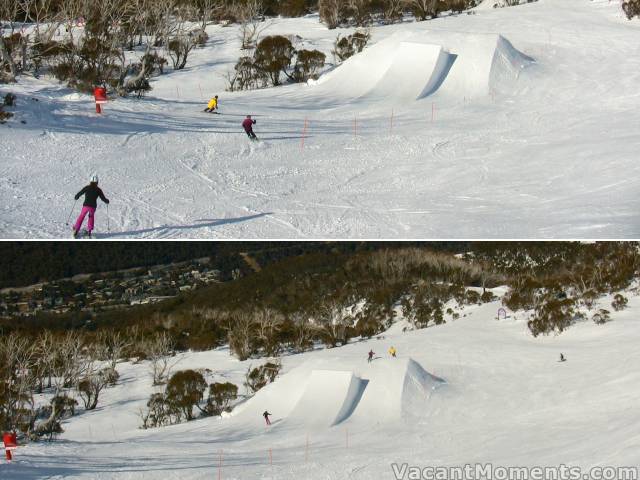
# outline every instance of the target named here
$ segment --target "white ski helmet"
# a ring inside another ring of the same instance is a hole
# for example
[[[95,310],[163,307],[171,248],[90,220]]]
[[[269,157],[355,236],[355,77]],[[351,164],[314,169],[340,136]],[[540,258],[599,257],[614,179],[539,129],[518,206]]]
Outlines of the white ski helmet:
[[[97,184],[99,180],[97,174],[93,174],[91,177],[90,181],[91,183],[95,183]]]

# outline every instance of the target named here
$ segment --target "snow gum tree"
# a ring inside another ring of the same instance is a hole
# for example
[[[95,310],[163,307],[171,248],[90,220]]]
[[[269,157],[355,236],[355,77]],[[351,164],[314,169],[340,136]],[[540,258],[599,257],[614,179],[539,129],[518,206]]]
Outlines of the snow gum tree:
[[[193,420],[193,408],[198,405],[200,401],[202,401],[207,384],[202,374],[193,370],[185,370],[174,373],[169,380],[166,387],[166,398],[170,405],[177,410],[181,412],[182,416],[188,421]]]
[[[341,62],[354,55],[363,51],[370,38],[370,34],[368,30],[363,30],[359,31],[356,31],[353,35],[343,36],[338,35],[334,43],[334,47],[332,53],[337,60]]]
[[[36,384],[33,367],[36,361],[36,351],[29,339],[16,334],[0,337],[0,428],[6,431],[29,429],[29,417],[34,405],[33,390]]]
[[[321,330],[321,334],[326,345],[333,347],[346,344],[351,336],[349,329],[355,322],[354,318],[346,311],[348,306],[354,303],[347,300],[343,302],[335,299],[326,302],[319,307],[316,317],[318,326]]]
[[[326,24],[328,29],[336,29],[340,24],[345,4],[345,0],[319,0],[319,13],[320,21]]]
[[[98,404],[99,396],[103,389],[109,385],[114,383],[117,378],[117,373],[114,369],[108,368],[87,376],[80,380],[77,387],[78,392],[82,399],[86,410],[92,410],[96,408]]]
[[[251,315],[244,312],[237,312],[230,324],[228,328],[228,339],[231,352],[237,356],[240,361],[248,359],[254,351],[255,345],[254,323]]]
[[[407,5],[411,10],[415,17],[419,20],[424,21],[430,17],[435,16],[436,8],[439,0],[407,0]]]
[[[266,356],[274,356],[278,354],[281,348],[281,344],[279,335],[283,328],[284,324],[284,316],[275,310],[266,308],[257,310],[253,312],[253,320],[256,327],[256,335],[259,348],[263,350]]]
[[[223,412],[231,410],[231,403],[237,399],[238,388],[235,384],[228,382],[222,383],[214,383],[209,386],[209,395],[205,409],[206,414],[211,415],[221,415]]]
[[[291,78],[297,82],[305,82],[311,79],[317,79],[321,70],[324,67],[326,58],[325,54],[317,50],[300,50],[296,52],[296,60]]]
[[[417,288],[413,294],[403,298],[401,303],[403,315],[410,323],[414,329],[427,328],[430,323],[437,325],[445,323],[443,316],[443,304],[435,290],[427,285],[424,285]]]
[[[282,73],[287,73],[287,70],[290,66],[295,53],[295,49],[288,38],[281,36],[266,36],[257,45],[254,55],[254,64],[260,70],[269,78],[273,86],[279,86],[281,83],[280,79]]]
[[[539,305],[535,308],[535,312],[528,324],[530,330],[535,337],[541,334],[547,334],[551,332],[561,333],[565,330],[577,320],[583,318],[581,314],[575,310],[575,300],[568,298],[558,298],[554,295],[547,295],[541,299]]]
[[[281,364],[278,360],[277,362],[268,362],[258,367],[254,368],[249,367],[245,377],[245,388],[253,394],[268,384],[274,381],[279,373],[281,368]]]

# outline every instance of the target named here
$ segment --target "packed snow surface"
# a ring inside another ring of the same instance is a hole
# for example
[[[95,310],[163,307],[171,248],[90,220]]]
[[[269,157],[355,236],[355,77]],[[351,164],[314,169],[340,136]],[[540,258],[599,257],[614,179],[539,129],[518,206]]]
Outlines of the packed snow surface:
[[[96,172],[111,205],[98,205],[96,237],[115,239],[150,238],[589,238],[638,237],[640,233],[640,137],[636,128],[640,121],[640,60],[637,50],[640,22],[625,20],[618,1],[544,0],[512,8],[479,8],[471,15],[446,16],[438,20],[372,27],[370,45],[361,53],[326,72],[318,81],[257,91],[227,93],[225,77],[241,54],[236,27],[209,26],[207,45],[192,52],[186,69],[154,78],[152,92],[144,99],[116,99],[106,104],[103,116],[96,116],[91,97],[73,92],[49,78],[20,78],[18,85],[0,86],[0,94],[11,90],[19,95],[15,118],[0,128],[0,236],[7,238],[69,238],[70,223],[80,211],[72,198]],[[327,30],[314,15],[301,19],[273,19],[264,33],[291,35],[297,48],[320,49],[332,63],[331,50],[336,34],[352,33],[350,29]],[[250,142],[239,125],[246,114],[254,115],[259,142]],[[207,99],[220,94],[220,115],[204,114]]]
[[[460,318],[442,326],[402,333],[402,320],[377,339],[357,341],[343,347],[284,356],[282,374],[271,384],[238,405],[230,415],[141,431],[138,413],[154,390],[148,363],[118,363],[119,384],[103,391],[97,410],[83,411],[63,423],[64,433],[54,442],[33,443],[16,449],[12,464],[0,463],[0,479],[138,480],[143,479],[344,479],[381,480],[395,478],[391,463],[420,466],[457,466],[492,463],[495,467],[577,466],[587,473],[592,466],[637,467],[640,463],[640,420],[637,403],[640,392],[640,328],[637,320],[640,304],[638,294],[624,293],[630,299],[627,310],[611,313],[612,322],[600,326],[587,319],[558,336],[533,338],[527,330],[525,315],[508,312],[507,319],[496,320],[500,302],[465,307]],[[241,386],[248,367],[260,365],[264,360],[236,361],[225,347],[213,351],[178,354],[173,371],[191,368],[208,369],[207,381],[231,382]],[[267,428],[261,413],[270,411],[272,424]],[[398,350],[397,359],[386,353],[391,344]],[[601,300],[596,308],[607,308],[612,297]],[[374,361],[367,363],[367,351],[374,350]],[[558,362],[560,353],[565,355],[567,362]]]

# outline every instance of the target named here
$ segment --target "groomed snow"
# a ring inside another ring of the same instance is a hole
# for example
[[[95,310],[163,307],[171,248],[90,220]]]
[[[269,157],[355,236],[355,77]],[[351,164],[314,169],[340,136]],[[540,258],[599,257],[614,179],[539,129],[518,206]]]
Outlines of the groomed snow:
[[[512,8],[479,8],[474,15],[448,16],[439,20],[373,28],[370,47],[313,85],[296,85],[250,92],[226,93],[224,76],[240,55],[236,27],[210,26],[208,46],[194,51],[186,69],[154,79],[152,92],[145,100],[118,99],[108,104],[102,117],[96,117],[91,99],[44,79],[22,78],[17,86],[0,86],[0,94],[10,90],[20,95],[16,118],[0,128],[0,235],[5,238],[63,238],[71,236],[66,221],[73,206],[73,196],[95,171],[112,205],[97,209],[98,238],[592,238],[637,237],[640,233],[640,177],[638,125],[640,121],[640,60],[636,54],[640,22],[625,20],[617,1],[542,0]],[[318,48],[329,55],[336,34],[353,30],[328,31],[314,17],[274,20],[265,34],[301,35],[297,47]],[[261,143],[250,143],[239,126],[244,114],[254,114]],[[207,98],[219,93],[221,115],[202,114]]]
[[[0,463],[0,478],[21,480],[38,478],[86,480],[181,479],[394,479],[391,462],[422,466],[454,466],[490,462],[495,466],[577,466],[586,469],[596,466],[640,466],[640,419],[636,405],[640,389],[638,312],[640,297],[627,292],[630,307],[622,312],[612,312],[612,322],[600,327],[589,320],[578,324],[561,335],[534,339],[527,331],[525,318],[510,311],[507,319],[496,321],[499,302],[464,308],[461,318],[438,327],[403,334],[398,323],[381,337],[336,348],[283,357],[283,374],[273,383],[223,418],[209,418],[164,428],[140,430],[137,415],[153,390],[148,364],[119,363],[121,377],[118,386],[104,390],[97,410],[75,416],[64,423],[65,433],[54,443],[33,443],[16,450],[13,464]],[[247,366],[262,363],[255,360],[240,362],[230,357],[227,349],[181,354],[174,369],[210,368],[209,381],[231,381],[241,386]],[[273,426],[266,428],[261,414],[267,408],[272,415]],[[390,345],[396,346],[399,358],[391,359],[386,352]],[[372,348],[378,358],[368,365],[367,352]],[[607,307],[612,298],[604,298],[596,308]],[[568,361],[558,362],[561,351]]]

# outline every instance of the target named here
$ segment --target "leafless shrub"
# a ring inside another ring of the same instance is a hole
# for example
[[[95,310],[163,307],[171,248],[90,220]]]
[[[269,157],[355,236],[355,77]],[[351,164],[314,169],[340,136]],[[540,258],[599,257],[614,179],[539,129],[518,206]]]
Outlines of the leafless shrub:
[[[245,360],[249,358],[255,349],[254,321],[250,313],[240,312],[235,312],[234,316],[234,320],[228,328],[228,339],[231,352],[237,356],[240,361]]]
[[[153,385],[160,385],[165,383],[171,369],[178,362],[173,358],[174,350],[174,343],[171,337],[166,333],[158,333],[151,338],[146,340],[143,346],[143,350],[147,359],[150,363],[150,368],[152,375]]]

